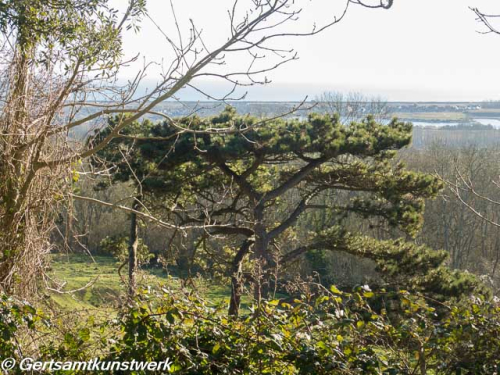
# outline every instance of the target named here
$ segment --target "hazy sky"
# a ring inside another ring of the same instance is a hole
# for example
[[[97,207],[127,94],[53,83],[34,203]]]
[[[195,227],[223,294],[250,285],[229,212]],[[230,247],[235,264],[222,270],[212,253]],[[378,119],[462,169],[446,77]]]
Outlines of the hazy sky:
[[[455,101],[500,99],[500,35],[484,35],[477,33],[483,29],[468,6],[476,6],[488,13],[500,13],[500,2],[496,0],[395,0],[392,10],[372,10],[353,5],[344,20],[321,34],[312,37],[281,40],[279,46],[298,50],[299,58],[268,75],[274,82],[265,88],[250,89],[247,100],[300,100],[307,95],[311,98],[325,90],[362,92],[368,95],[380,95],[389,100],[422,101]],[[226,38],[229,30],[226,10],[232,2],[228,0],[173,0],[183,30],[189,30],[188,18],[192,18],[199,28],[203,28],[203,34],[207,44],[214,45]],[[171,55],[163,36],[149,20],[144,20],[141,33],[136,35],[130,34],[125,35],[125,50],[128,55],[139,53],[147,60],[168,61]],[[288,30],[303,30],[314,22],[320,25],[336,14],[345,0],[296,0],[304,3],[305,11],[300,22]],[[172,22],[169,0],[148,0],[149,14],[168,35],[175,37],[176,33]],[[194,99],[192,92],[186,91],[180,99]],[[210,82],[204,84],[217,92],[221,87]],[[233,66],[243,65],[244,60],[232,59]],[[251,0],[240,0],[241,8]]]

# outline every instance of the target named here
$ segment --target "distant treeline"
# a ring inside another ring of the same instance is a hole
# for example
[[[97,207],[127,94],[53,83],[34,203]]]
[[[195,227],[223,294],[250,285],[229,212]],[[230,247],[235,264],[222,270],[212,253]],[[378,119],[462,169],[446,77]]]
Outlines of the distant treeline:
[[[450,147],[459,147],[467,145],[474,145],[480,147],[488,147],[500,144],[500,129],[495,129],[492,125],[470,124],[460,124],[455,126],[449,125],[441,127],[414,127],[413,132],[413,138],[412,147],[420,149],[427,147],[437,142],[444,144]]]
[[[483,108],[492,109],[500,109],[500,101],[496,101],[492,100],[490,101],[486,101],[482,102],[482,106]]]

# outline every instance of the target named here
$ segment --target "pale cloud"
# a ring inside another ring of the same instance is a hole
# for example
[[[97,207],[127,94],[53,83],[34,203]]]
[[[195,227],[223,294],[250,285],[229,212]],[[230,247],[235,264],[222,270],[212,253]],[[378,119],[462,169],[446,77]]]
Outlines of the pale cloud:
[[[311,98],[325,90],[359,91],[372,95],[381,95],[390,100],[444,100],[454,101],[500,99],[500,36],[479,34],[480,27],[468,6],[478,6],[490,13],[500,12],[500,2],[492,0],[396,0],[391,10],[370,10],[359,7],[352,7],[347,17],[339,24],[317,36],[303,39],[291,38],[281,42],[284,47],[292,47],[299,52],[300,59],[281,68],[270,75],[274,82],[264,90],[260,88],[251,90],[247,98],[251,100],[299,100],[308,94]],[[191,18],[203,29],[207,43],[215,44],[226,39],[229,30],[226,10],[232,1],[226,0],[211,1],[201,0],[174,0],[177,14],[183,28],[188,29],[187,19]],[[140,52],[147,60],[166,61],[170,58],[165,41],[154,25],[145,20],[141,34],[125,36],[125,51],[130,55]],[[308,9],[297,28],[310,26],[314,21],[326,22],[344,2],[339,0],[314,0],[304,2]],[[165,0],[149,0],[148,6],[152,18],[171,35],[175,35],[169,2]],[[184,99],[196,98],[190,92],[184,91]],[[125,74],[131,75],[138,66],[133,66]],[[215,90],[221,89],[219,85],[214,85]],[[235,58],[234,65],[240,63]]]

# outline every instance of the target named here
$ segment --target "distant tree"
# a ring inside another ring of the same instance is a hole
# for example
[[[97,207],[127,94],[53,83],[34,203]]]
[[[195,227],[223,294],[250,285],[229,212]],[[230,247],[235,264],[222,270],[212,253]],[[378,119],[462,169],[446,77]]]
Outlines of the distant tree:
[[[129,258],[129,244],[130,242],[128,236],[108,236],[101,240],[99,246],[100,250],[103,254],[110,255],[114,257],[118,260],[122,262],[122,266],[126,264]],[[148,246],[144,244],[144,240],[140,239],[136,248],[136,253],[135,258],[138,265],[146,263],[151,259],[152,255],[149,251]]]
[[[331,115],[338,114],[341,122],[348,124],[354,121],[359,121],[365,118],[369,115],[372,115],[376,121],[389,120],[390,118],[390,108],[385,100],[379,97],[369,97],[362,94],[353,92],[346,94],[340,92],[328,91],[323,93],[315,99],[319,110],[323,111]]]

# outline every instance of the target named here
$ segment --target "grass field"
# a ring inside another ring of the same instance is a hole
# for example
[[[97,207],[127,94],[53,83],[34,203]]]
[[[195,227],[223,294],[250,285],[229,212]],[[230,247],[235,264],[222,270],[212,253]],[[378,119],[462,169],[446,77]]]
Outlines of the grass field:
[[[51,300],[64,309],[70,310],[75,309],[112,309],[117,306],[123,301],[126,291],[126,286],[122,281],[117,273],[120,263],[111,257],[97,256],[91,257],[87,255],[71,254],[66,255],[58,254],[53,256],[50,274],[51,278],[64,286],[61,290],[65,293],[50,292]],[[141,270],[138,280],[139,285],[144,287],[148,285],[164,285],[173,290],[181,290],[181,279],[170,276],[162,269]],[[209,301],[216,303],[225,302],[229,303],[230,291],[229,285],[223,285],[212,283],[197,277],[194,281],[196,291]],[[242,309],[248,309],[250,302],[250,298],[243,298]],[[128,269],[124,267],[121,273],[126,278]]]

